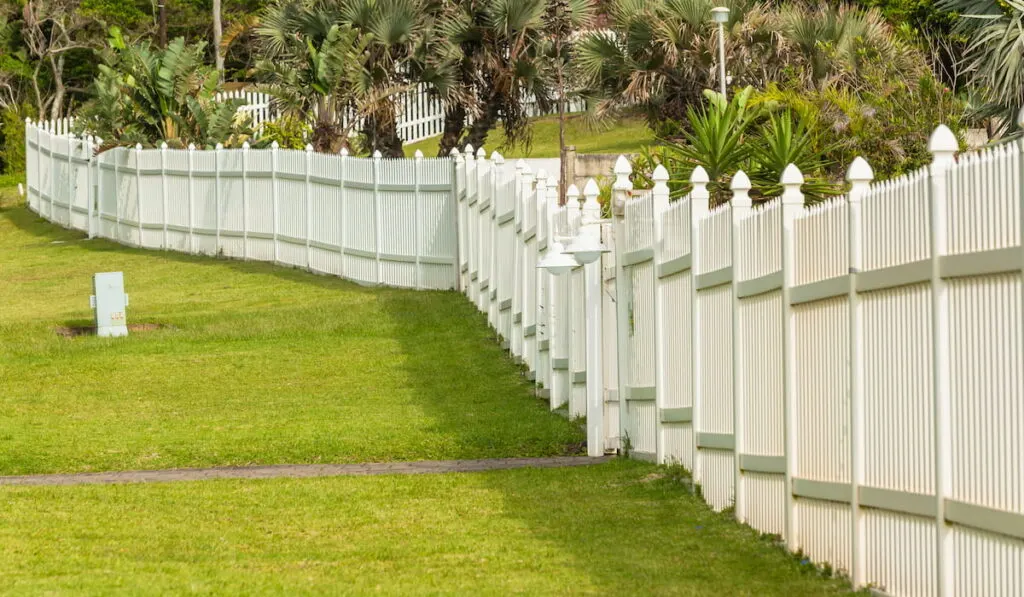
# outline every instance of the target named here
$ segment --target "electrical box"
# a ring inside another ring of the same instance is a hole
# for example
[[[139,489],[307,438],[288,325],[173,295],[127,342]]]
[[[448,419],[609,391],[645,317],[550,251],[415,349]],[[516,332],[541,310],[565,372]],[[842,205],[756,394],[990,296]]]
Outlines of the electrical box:
[[[126,308],[129,302],[129,297],[124,291],[123,272],[108,272],[94,274],[94,294],[90,299],[91,306],[95,311],[96,332],[99,337],[119,337],[128,335],[126,316]]]

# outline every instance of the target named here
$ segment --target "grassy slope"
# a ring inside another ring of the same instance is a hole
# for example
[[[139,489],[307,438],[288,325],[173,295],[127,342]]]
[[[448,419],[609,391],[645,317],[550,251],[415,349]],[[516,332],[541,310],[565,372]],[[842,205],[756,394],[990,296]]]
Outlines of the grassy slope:
[[[44,488],[0,488],[6,506],[0,513],[0,575],[11,594],[178,594],[186,591],[215,594],[526,594],[818,596],[847,594],[843,582],[821,579],[816,572],[723,515],[713,514],[676,481],[658,477],[653,466],[626,460],[584,469],[507,471],[460,475],[209,482],[170,484]]]
[[[556,454],[583,440],[579,429],[546,409],[532,394],[471,305],[458,293],[366,289],[341,280],[268,265],[129,249],[47,225],[22,207],[11,207],[12,194],[8,188],[0,224],[0,475],[9,474],[263,463],[347,462]],[[90,324],[91,275],[103,271],[124,271],[129,297],[128,322],[160,322],[176,328],[135,334],[126,339],[60,338],[52,330],[61,323]]]
[[[632,153],[637,151],[643,146],[654,142],[654,136],[641,119],[624,119],[604,128],[595,129],[588,126],[583,115],[569,117],[566,133],[568,145],[575,145],[578,153]],[[559,157],[558,120],[554,117],[545,117],[533,120],[533,133],[532,144],[528,152],[520,147],[509,148],[503,147],[506,141],[502,129],[492,132],[485,146],[488,151],[496,149],[507,158],[532,157],[536,158]],[[418,148],[428,157],[437,156],[439,136],[405,146],[406,155],[411,156]]]

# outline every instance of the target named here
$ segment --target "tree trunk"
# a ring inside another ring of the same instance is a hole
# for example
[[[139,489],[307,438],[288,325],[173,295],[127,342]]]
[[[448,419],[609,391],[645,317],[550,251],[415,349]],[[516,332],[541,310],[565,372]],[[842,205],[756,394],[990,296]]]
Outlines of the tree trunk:
[[[390,118],[377,116],[367,116],[364,132],[367,136],[371,151],[380,151],[384,158],[400,158],[405,157],[401,139],[398,135],[393,113]]]
[[[213,0],[213,41],[215,56],[215,65],[217,70],[220,74],[222,81],[224,77],[224,60],[221,49],[223,31],[221,19],[221,0]]]
[[[169,0],[158,0],[158,43],[160,48],[167,48],[167,17],[166,2]]]
[[[497,123],[499,115],[499,102],[494,100],[495,98],[487,97],[486,107],[483,113],[471,126],[465,140],[462,145],[467,144],[472,145],[475,151],[484,146],[489,133]]]
[[[459,149],[459,143],[465,126],[466,116],[465,108],[461,105],[454,105],[445,113],[444,128],[443,134],[440,141],[439,148],[438,157],[448,157],[452,149]]]
[[[62,111],[64,98],[66,90],[63,80],[62,72],[64,67],[64,56],[62,53],[56,60],[51,53],[50,61],[53,74],[55,89],[51,106],[51,120],[56,120],[60,118]]]

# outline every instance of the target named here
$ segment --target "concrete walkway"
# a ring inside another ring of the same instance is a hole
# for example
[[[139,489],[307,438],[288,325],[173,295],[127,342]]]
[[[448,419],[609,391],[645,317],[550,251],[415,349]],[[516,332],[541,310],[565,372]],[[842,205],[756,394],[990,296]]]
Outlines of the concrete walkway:
[[[382,463],[302,465],[280,465],[134,471],[69,474],[55,474],[0,477],[0,486],[43,486],[190,481],[218,479],[248,479],[297,478],[402,474],[428,474],[516,469],[521,468],[555,468],[598,464],[612,460],[612,456],[594,458],[573,456],[561,457],[398,462]]]

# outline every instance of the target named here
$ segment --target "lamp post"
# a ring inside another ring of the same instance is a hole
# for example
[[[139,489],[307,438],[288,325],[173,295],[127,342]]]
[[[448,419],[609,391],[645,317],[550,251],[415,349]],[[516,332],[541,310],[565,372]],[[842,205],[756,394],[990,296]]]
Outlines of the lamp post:
[[[586,334],[587,406],[586,410],[588,456],[596,457],[604,455],[603,436],[603,393],[601,319],[601,280],[600,257],[609,250],[601,241],[601,231],[600,206],[597,200],[599,189],[595,181],[589,180],[584,190],[585,203],[582,207],[581,223],[578,235],[570,239],[553,236],[547,255],[536,266],[556,276],[567,274],[577,267],[584,266],[585,287],[584,294],[584,307],[586,311]],[[573,184],[567,192],[571,198],[579,195]],[[569,240],[569,246],[563,247],[562,240]]]
[[[582,207],[581,225],[578,235],[564,251],[584,266],[584,298],[586,314],[587,415],[587,442],[588,456],[596,457],[604,455],[603,435],[604,394],[602,340],[601,256],[610,251],[601,241],[601,208],[598,202],[599,188],[592,178],[584,188],[585,201]]]
[[[725,50],[725,25],[728,21],[730,10],[728,7],[716,7],[711,10],[713,21],[718,24],[719,40],[719,66],[720,88],[723,98],[727,98],[726,79]]]

